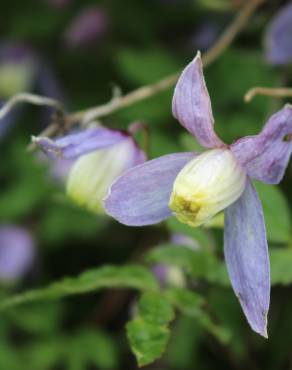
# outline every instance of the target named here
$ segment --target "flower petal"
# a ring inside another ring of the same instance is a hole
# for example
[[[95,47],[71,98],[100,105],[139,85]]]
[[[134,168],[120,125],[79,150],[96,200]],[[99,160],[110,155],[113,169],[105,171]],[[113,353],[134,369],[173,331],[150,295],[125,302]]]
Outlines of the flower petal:
[[[224,250],[227,267],[233,288],[239,300],[246,317],[253,330],[267,338],[267,315],[269,307],[270,293],[270,279],[269,260],[267,243],[263,213],[261,203],[255,189],[249,180],[248,182],[245,191],[239,200],[225,210],[225,219]]]
[[[269,62],[273,64],[278,65],[287,64],[292,61],[292,46],[291,42],[292,28],[292,3],[288,3],[287,5],[283,7],[277,12],[269,26],[266,36],[266,57]]]
[[[213,129],[214,121],[210,99],[205,83],[203,74],[201,57],[199,51],[195,58],[185,69],[182,73],[179,79],[175,89],[172,105],[173,115],[198,141],[201,145],[207,148],[220,147],[224,146],[224,144],[217,136]]]
[[[259,135],[247,137],[240,139],[231,146],[231,149],[238,160],[246,169],[250,176],[261,181],[271,184],[275,184],[279,183],[284,175],[292,150],[292,106],[288,105],[273,115],[266,124],[262,131]]]
[[[129,136],[126,132],[100,127],[86,130],[77,133],[71,134],[58,139],[54,141],[45,137],[33,137],[33,142],[37,145],[48,155],[52,157],[59,157],[67,159],[73,159],[96,150],[105,148],[118,143],[128,138]]]
[[[174,180],[179,172],[186,163],[194,158],[195,153],[180,153],[174,154],[166,155],[130,169],[113,184],[105,201],[105,211],[122,223],[131,226],[142,226],[157,223],[169,217],[171,214],[168,204]]]

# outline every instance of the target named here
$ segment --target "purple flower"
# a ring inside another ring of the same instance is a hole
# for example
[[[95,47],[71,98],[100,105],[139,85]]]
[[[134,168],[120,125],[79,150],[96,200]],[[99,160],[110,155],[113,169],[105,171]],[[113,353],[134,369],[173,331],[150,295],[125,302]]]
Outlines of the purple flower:
[[[193,226],[199,225],[207,221],[221,210],[225,209],[224,252],[231,283],[251,327],[263,336],[267,337],[267,315],[269,306],[270,282],[269,261],[264,219],[261,203],[250,179],[254,178],[270,184],[278,184],[283,176],[292,151],[292,106],[287,106],[272,116],[259,135],[242,138],[229,146],[222,142],[213,129],[214,122],[209,95],[205,84],[199,52],[197,56],[184,70],[176,86],[173,101],[173,114],[186,129],[208,150],[202,154],[188,153],[169,154],[147,162],[129,170],[114,182],[105,201],[105,210],[123,224],[135,226],[154,224],[174,215],[181,221]]]
[[[0,280],[7,282],[17,280],[25,275],[31,267],[35,256],[35,247],[34,242],[29,232],[23,228],[11,225],[2,225],[0,228]]]
[[[276,65],[287,64],[292,62],[292,4],[290,1],[285,7],[281,8],[279,12],[275,15],[271,23],[268,28],[266,36],[266,57],[269,62]]]
[[[95,42],[104,35],[108,27],[108,16],[104,10],[96,6],[91,6],[82,10],[72,22],[67,29],[64,35],[64,38],[67,45],[72,48],[89,45]]]
[[[54,142],[48,138],[38,137],[33,139],[36,144],[48,155],[58,160],[75,160],[70,170],[67,182],[67,193],[76,203],[87,208],[95,213],[103,213],[103,200],[107,193],[110,186],[115,179],[128,169],[144,162],[146,158],[144,153],[137,145],[130,132],[124,131],[114,130],[102,127],[99,127],[69,135],[59,139]]]

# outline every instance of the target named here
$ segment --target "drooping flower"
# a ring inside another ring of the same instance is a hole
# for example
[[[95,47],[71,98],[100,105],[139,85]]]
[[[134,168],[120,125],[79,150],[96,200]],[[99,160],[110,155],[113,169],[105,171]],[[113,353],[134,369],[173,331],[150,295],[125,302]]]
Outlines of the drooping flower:
[[[71,23],[66,30],[64,34],[64,38],[66,45],[71,48],[82,47],[90,45],[94,43],[100,39],[104,35],[108,28],[109,19],[107,14],[105,10],[97,6],[90,6],[85,8],[73,19]]]
[[[0,281],[7,282],[12,282],[24,276],[32,266],[35,256],[35,244],[31,235],[25,228],[13,225],[0,225]]]
[[[265,41],[266,45],[266,57],[268,61],[272,64],[279,65],[287,64],[292,62],[292,42],[291,44],[292,36],[292,1],[285,6],[279,10],[273,18],[271,23],[268,28]]]
[[[45,153],[57,160],[72,160],[73,163],[68,175],[67,184],[67,193],[77,204],[86,208],[97,214],[104,213],[102,202],[107,193],[109,188],[115,179],[128,169],[144,162],[146,158],[144,153],[137,145],[132,135],[130,126],[129,131],[124,131],[114,130],[103,127],[97,127],[80,132],[68,135],[55,141],[42,137],[33,138],[33,140]]]
[[[270,296],[270,277],[268,252],[264,218],[261,203],[251,181],[252,178],[271,184],[278,184],[283,176],[292,151],[292,106],[286,106],[271,117],[259,135],[241,138],[229,146],[222,142],[213,129],[214,122],[209,95],[205,84],[199,52],[196,57],[184,70],[176,86],[173,101],[173,114],[186,129],[208,150],[203,155],[191,152],[171,154],[152,160],[129,170],[114,182],[105,201],[105,208],[108,213],[122,223],[131,226],[140,226],[154,224],[174,215],[181,221],[193,226],[201,225],[220,211],[225,210],[224,252],[228,271],[233,288],[239,300],[247,319],[253,330],[266,337],[267,333],[267,318]]]

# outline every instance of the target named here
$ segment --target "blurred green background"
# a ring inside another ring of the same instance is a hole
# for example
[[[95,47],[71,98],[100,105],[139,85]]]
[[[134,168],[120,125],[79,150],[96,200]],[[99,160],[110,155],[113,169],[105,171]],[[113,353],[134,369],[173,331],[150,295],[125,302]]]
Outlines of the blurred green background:
[[[74,205],[66,198],[63,182],[53,177],[51,165],[37,154],[25,151],[32,135],[37,135],[50,122],[51,111],[22,104],[1,122],[0,211],[1,225],[13,225],[24,229],[34,238],[34,251],[29,266],[21,276],[1,278],[1,299],[32,289],[44,287],[67,276],[76,276],[89,269],[96,269],[109,264],[123,265],[129,263],[142,264],[147,272],[156,262],[169,268],[167,284],[179,311],[169,328],[138,338],[133,320],[127,331],[133,348],[141,339],[146,355],[161,358],[145,367],[151,369],[251,369],[290,369],[292,365],[292,271],[291,192],[292,174],[290,165],[281,186],[257,185],[264,207],[271,257],[273,283],[269,321],[269,341],[250,331],[228,281],[222,257],[222,228],[190,229],[172,219],[165,224],[142,228],[128,228],[105,216],[98,217]],[[12,0],[1,3],[0,42],[0,97],[2,101],[23,90],[48,95],[63,101],[68,111],[75,111],[103,103],[111,99],[113,86],[119,86],[124,93],[162,78],[183,68],[196,54],[197,49],[207,50],[232,20],[243,1],[221,0],[111,0],[97,1],[81,0],[26,0]],[[0,312],[0,370],[42,370],[137,369],[136,359],[131,351],[125,328],[127,322],[141,313],[147,297],[137,309],[138,292],[131,289],[114,289],[117,285],[128,286],[142,285],[138,290],[143,292],[143,277],[138,274],[142,284],[133,282],[131,273],[127,270],[116,275],[116,283],[104,282],[105,290],[89,289],[87,294],[61,298],[63,294],[48,293],[46,298],[59,298],[54,300],[32,300],[20,306],[12,306]],[[212,101],[217,133],[228,143],[242,136],[256,134],[272,112],[280,108],[285,102],[265,97],[257,97],[248,105],[243,102],[243,96],[252,86],[292,86],[292,66],[275,67],[266,62],[264,46],[265,32],[275,13],[286,1],[266,1],[227,51],[204,71]],[[125,128],[133,121],[141,120],[150,126],[150,157],[183,150],[198,150],[198,146],[171,116],[172,88],[158,95],[105,118],[102,122],[110,127]],[[171,238],[174,233],[190,237],[194,248],[182,248],[179,253]],[[75,290],[87,291],[81,281],[72,281]],[[168,323],[167,316],[158,304],[155,321],[159,315]],[[169,330],[169,341],[165,353],[159,357],[166,342],[164,330]],[[19,51],[7,55],[7,49]]]

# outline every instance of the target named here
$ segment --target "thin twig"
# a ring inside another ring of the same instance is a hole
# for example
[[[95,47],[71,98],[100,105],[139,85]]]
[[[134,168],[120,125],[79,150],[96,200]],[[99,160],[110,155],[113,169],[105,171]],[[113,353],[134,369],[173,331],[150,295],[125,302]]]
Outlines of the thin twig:
[[[92,108],[74,113],[68,116],[68,124],[72,125],[81,120],[85,123],[97,118],[103,117],[142,100],[149,98],[169,88],[175,84],[180,74],[180,71],[153,84],[142,87],[119,98],[113,100],[108,103]],[[238,13],[231,24],[223,33],[216,43],[202,56],[203,64],[206,67],[219,57],[227,48],[232,42],[236,36],[244,27],[253,13],[266,0],[249,0],[246,4]]]
[[[280,88],[282,87],[276,88],[259,87],[255,87],[247,91],[247,92],[244,97],[244,101],[246,102],[250,102],[256,95],[261,95],[268,96],[276,98],[281,98],[292,97],[292,88]]]
[[[123,96],[116,96],[109,102],[102,105],[73,113],[66,116],[65,127],[67,129],[80,123],[84,126],[87,126],[92,120],[106,116],[143,100],[154,96],[159,93],[173,86],[176,82],[181,72],[181,70],[153,84],[141,87]],[[243,29],[252,15],[261,4],[265,2],[265,0],[249,0],[237,14],[235,18],[228,28],[223,33],[216,43],[202,57],[204,66],[206,67],[213,62],[225,51],[235,38],[239,32]],[[58,128],[54,122],[44,131],[39,136],[49,136],[51,137],[59,133]]]
[[[41,106],[48,106],[53,108],[57,111],[59,112],[63,112],[63,108],[60,102],[50,98],[34,94],[23,92],[25,93],[19,93],[14,96],[4,104],[4,105],[0,110],[0,120],[6,116],[14,107],[20,103],[28,103]]]

